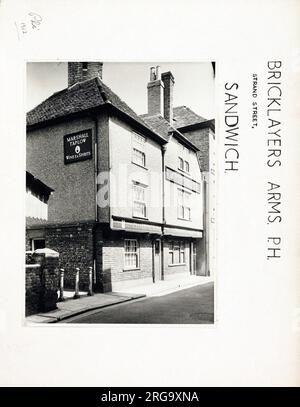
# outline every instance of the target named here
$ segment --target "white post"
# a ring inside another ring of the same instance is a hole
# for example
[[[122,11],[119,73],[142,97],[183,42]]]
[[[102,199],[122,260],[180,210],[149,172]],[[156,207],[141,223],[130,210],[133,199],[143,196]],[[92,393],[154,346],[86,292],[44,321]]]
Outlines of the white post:
[[[59,302],[65,301],[64,294],[64,269],[60,269],[60,285],[59,289],[60,293],[58,301]]]
[[[93,268],[91,267],[89,267],[89,283],[88,294],[86,295],[91,296],[93,295],[92,287],[93,273]]]
[[[73,298],[75,299],[80,298],[79,291],[79,270],[81,269],[77,268],[76,267],[75,283],[75,292]]]

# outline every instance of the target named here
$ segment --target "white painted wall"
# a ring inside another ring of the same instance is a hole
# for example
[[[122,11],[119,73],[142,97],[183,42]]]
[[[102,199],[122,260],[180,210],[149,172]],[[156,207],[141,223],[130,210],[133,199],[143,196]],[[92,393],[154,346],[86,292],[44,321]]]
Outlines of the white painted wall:
[[[44,202],[38,197],[32,194],[32,192],[28,189],[26,192],[26,217],[32,217],[34,218],[47,220],[48,218],[48,204]]]
[[[170,168],[200,183],[200,194],[198,194],[171,182],[166,179],[165,186],[165,216],[167,224],[186,227],[188,228],[203,229],[203,198],[201,173],[197,157],[195,152],[189,149],[183,149],[183,145],[176,139],[172,137],[167,145],[165,156],[165,166]],[[178,187],[190,193],[191,221],[178,219]],[[190,170],[189,174],[181,172],[178,168],[179,166],[179,156],[188,161],[189,163]]]
[[[110,118],[109,123],[110,181],[111,215],[132,218],[133,213],[132,206],[132,189],[133,181],[138,182],[146,186],[147,212],[147,220],[154,222],[162,222],[162,154],[160,145],[149,138],[146,138],[145,146],[146,162],[146,169],[132,163],[132,151],[133,147],[132,143],[134,131],[131,127],[116,118]]]

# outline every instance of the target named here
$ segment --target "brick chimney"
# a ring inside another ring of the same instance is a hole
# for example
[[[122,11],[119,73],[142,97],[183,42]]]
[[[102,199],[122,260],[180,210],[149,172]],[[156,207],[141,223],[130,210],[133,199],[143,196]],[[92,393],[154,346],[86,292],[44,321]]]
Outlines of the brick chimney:
[[[161,78],[164,85],[164,117],[172,126],[173,120],[173,90],[175,81],[173,76],[171,72],[169,70],[168,72],[162,73]]]
[[[148,92],[148,114],[151,115],[159,114],[163,115],[163,90],[164,86],[161,80],[160,73],[160,66],[150,67],[150,81],[147,86]]]
[[[78,82],[85,81],[85,80],[94,78],[98,76],[101,80],[102,78],[102,71],[103,63],[101,62],[68,62],[68,88]]]

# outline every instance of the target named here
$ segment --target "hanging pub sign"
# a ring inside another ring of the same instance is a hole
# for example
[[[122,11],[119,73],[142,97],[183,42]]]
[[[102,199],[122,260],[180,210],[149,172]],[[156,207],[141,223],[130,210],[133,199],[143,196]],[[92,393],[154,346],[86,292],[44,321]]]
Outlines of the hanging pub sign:
[[[66,135],[64,137],[64,163],[67,164],[79,161],[87,160],[92,158],[92,131],[93,130],[89,129]]]

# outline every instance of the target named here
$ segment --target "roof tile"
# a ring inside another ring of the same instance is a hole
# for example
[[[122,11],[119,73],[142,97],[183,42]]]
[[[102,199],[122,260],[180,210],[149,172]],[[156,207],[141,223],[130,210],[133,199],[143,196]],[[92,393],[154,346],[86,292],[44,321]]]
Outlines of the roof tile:
[[[173,108],[174,123],[174,127],[179,128],[177,129],[187,126],[206,121],[206,119],[200,116],[194,112],[186,106],[180,106]]]

